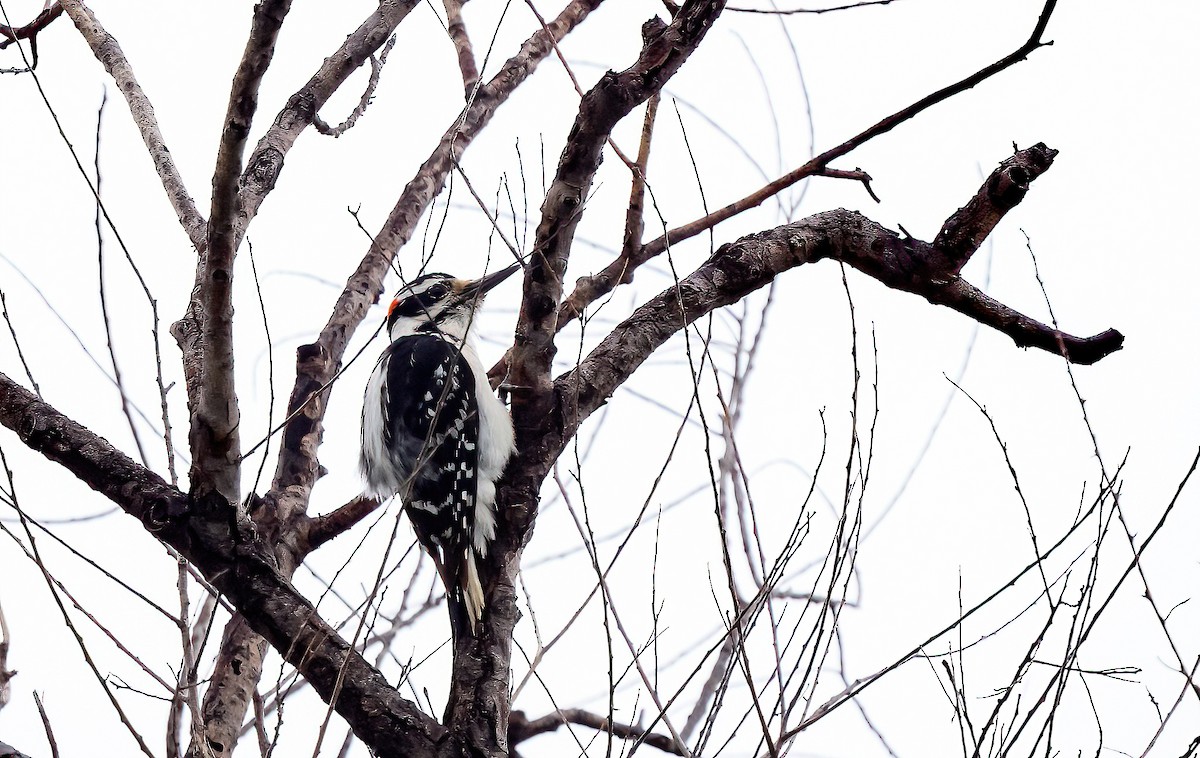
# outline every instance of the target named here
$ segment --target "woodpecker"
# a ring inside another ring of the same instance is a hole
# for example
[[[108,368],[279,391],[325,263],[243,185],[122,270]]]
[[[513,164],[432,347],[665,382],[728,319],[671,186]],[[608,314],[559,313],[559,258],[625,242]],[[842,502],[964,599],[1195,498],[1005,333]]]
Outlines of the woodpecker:
[[[390,343],[383,351],[368,382],[363,405],[360,465],[368,496],[384,499],[399,494],[419,542],[432,557],[446,589],[453,637],[458,640],[464,632],[474,636],[485,606],[478,567],[495,535],[495,485],[515,447],[511,417],[488,383],[487,373],[476,352],[471,333],[475,312],[487,292],[520,268],[515,264],[476,280],[461,280],[442,273],[425,274],[399,291],[388,309],[387,328]]]

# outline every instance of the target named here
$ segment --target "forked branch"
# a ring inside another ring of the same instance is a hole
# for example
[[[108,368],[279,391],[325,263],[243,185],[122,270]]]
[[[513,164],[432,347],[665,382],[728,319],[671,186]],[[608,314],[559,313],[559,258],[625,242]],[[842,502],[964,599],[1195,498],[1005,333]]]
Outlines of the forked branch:
[[[1031,52],[1053,43],[1043,41],[1042,37],[1056,4],[1056,0],[1047,0],[1028,39],[1012,53],[960,80],[938,90],[893,113],[856,135],[814,157],[804,164],[772,181],[746,196],[693,221],[677,227],[629,252],[625,252],[597,274],[581,279],[576,289],[559,307],[557,323],[559,330],[599,298],[604,296],[620,285],[632,281],[636,268],[665,251],[668,247],[705,232],[720,223],[758,206],[775,195],[805,179],[816,176],[860,180],[872,198],[878,201],[870,187],[870,177],[860,170],[850,171],[830,168],[829,164],[932,107],[977,85],[1027,58]]]
[[[665,341],[701,316],[735,302],[792,268],[824,259],[840,260],[892,288],[917,294],[936,304],[945,305],[1011,337],[1019,347],[1034,347],[1061,355],[1072,363],[1091,364],[1121,348],[1124,336],[1112,329],[1090,337],[1077,337],[1035,320],[991,298],[958,276],[958,272],[1001,216],[1023,198],[1029,182],[1047,168],[1056,152],[1040,144],[1014,154],[993,172],[973,200],[953,215],[932,244],[892,231],[858,213],[844,210],[828,211],[791,224],[747,236],[719,248],[702,266],[671,288],[654,297],[613,330],[577,367],[555,380],[564,445],[581,422],[596,409]],[[555,446],[547,462],[551,463],[561,448]]]
[[[234,260],[239,241],[234,221],[238,206],[238,183],[245,146],[257,107],[259,85],[273,57],[276,39],[291,4],[290,0],[264,0],[255,6],[250,34],[233,81],[212,179],[212,199],[207,232],[207,248],[198,258],[195,290],[187,319],[199,325],[200,345],[182,343],[185,364],[201,367],[185,374],[193,410],[190,437],[192,456],[191,487],[200,494],[219,492],[230,506],[240,503],[240,418],[234,380],[232,283]]]
[[[608,71],[583,98],[543,206],[532,257],[526,271],[522,307],[510,362],[511,382],[522,390],[514,395],[513,414],[520,445],[522,426],[543,416],[547,409],[550,367],[556,350],[554,342],[566,268],[582,207],[602,158],[603,147],[618,122],[662,88],[698,46],[724,6],[724,0],[688,0],[668,25],[656,18],[646,22],[642,29],[644,44],[636,63],[620,73]]]
[[[27,69],[5,69],[2,73],[24,73],[36,69],[38,57],[37,50],[37,34],[62,14],[63,9],[59,1],[48,2],[42,11],[29,23],[19,27],[14,27],[0,22],[0,50],[4,49],[14,42],[24,39],[30,40],[30,58]]]

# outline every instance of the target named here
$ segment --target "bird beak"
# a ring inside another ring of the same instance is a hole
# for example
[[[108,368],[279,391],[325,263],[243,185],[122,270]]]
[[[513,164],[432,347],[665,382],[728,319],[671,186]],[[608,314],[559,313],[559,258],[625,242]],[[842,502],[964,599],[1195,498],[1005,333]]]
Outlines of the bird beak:
[[[471,297],[482,297],[491,289],[503,281],[521,268],[520,262],[516,262],[505,268],[484,276],[479,279],[468,282],[460,293],[464,296]]]

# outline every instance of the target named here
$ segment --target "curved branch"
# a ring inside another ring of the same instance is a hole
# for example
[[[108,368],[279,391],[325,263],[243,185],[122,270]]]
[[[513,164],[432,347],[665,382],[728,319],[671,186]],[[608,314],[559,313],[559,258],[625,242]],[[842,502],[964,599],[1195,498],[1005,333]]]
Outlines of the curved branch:
[[[371,72],[369,76],[368,83],[361,96],[358,104],[344,121],[335,127],[331,126],[321,118],[318,112],[313,114],[313,124],[317,131],[326,136],[337,138],[355,126],[358,120],[373,101],[381,76],[382,69],[396,41],[396,37],[392,35],[377,55],[370,55]]]
[[[263,541],[246,522],[234,522],[220,497],[196,498],[187,496],[123,454],[100,437],[65,416],[0,373],[0,423],[15,432],[27,447],[58,463],[141,522],[146,529],[191,561],[288,662],[295,666],[328,702],[341,670],[346,671],[334,709],[348,721],[357,736],[381,756],[432,756],[445,730],[403,697],[333,629],[276,569],[270,545]]]
[[[7,24],[0,24],[0,51],[6,48],[12,43],[22,39],[29,39],[30,56],[27,62],[27,68],[22,69],[12,68],[0,70],[0,73],[10,73],[17,74],[33,72],[36,68],[38,59],[37,35],[46,27],[62,14],[63,8],[59,2],[53,1],[47,3],[43,10],[29,23],[18,28]]]
[[[0,50],[6,49],[13,42],[23,39],[35,39],[36,35],[62,14],[63,8],[60,2],[51,2],[29,23],[19,27],[13,27],[7,24],[0,24],[0,37],[5,38],[0,41]],[[33,64],[36,65],[36,52]]]
[[[1051,166],[1059,151],[1047,147],[1044,143],[1039,143],[1024,150],[1016,150],[1015,154],[1001,163],[992,173],[974,197],[947,220],[933,242],[934,249],[944,257],[947,269],[957,274],[1004,216],[1024,199],[1030,184]]]
[[[735,302],[793,267],[823,259],[840,260],[891,287],[923,296],[932,303],[946,305],[1013,338],[1018,346],[1038,348],[1060,354],[1074,363],[1092,363],[1119,349],[1124,337],[1113,329],[1085,339],[1064,333],[997,302],[951,272],[937,267],[942,258],[931,244],[899,235],[858,213],[839,209],[817,214],[806,219],[747,236],[719,248],[701,267],[672,287],[651,299],[617,327],[575,368],[554,381],[562,427],[561,437],[545,448],[552,453],[546,460],[549,464],[584,419],[601,406],[622,383],[665,341],[704,314]]]

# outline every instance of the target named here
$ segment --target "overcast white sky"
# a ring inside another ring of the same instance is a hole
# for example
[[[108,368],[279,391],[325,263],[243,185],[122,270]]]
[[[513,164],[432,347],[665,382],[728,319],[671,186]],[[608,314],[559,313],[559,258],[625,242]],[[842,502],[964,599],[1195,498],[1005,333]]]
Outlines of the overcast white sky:
[[[1061,2],[1047,33],[1054,46],[834,163],[872,174],[878,205],[855,183],[819,178],[808,187],[796,217],[843,206],[927,240],[1016,144],[1047,143],[1061,154],[963,274],[995,297],[1037,318],[1047,317],[1023,235],[1027,234],[1062,329],[1086,336],[1114,326],[1126,335],[1124,350],[1075,374],[1109,472],[1127,455],[1121,498],[1131,530],[1144,536],[1156,522],[1200,444],[1196,221],[1198,7],[1186,1],[1127,2]],[[862,545],[854,607],[842,616],[847,677],[867,676],[954,618],[956,607],[992,593],[1032,557],[1026,517],[985,419],[944,377],[957,377],[973,344],[960,384],[992,414],[1018,471],[1039,537],[1052,542],[1072,523],[1083,492],[1094,494],[1100,471],[1062,360],[1026,350],[952,312],[849,273],[867,377],[872,329],[878,349],[880,416],[864,519],[873,524],[899,490],[948,398],[954,398],[928,454],[887,517]],[[889,6],[786,19],[796,59],[776,17],[727,13],[673,82],[661,109],[649,176],[664,224],[674,228],[798,165],[898,108],[1007,54],[1027,37],[1042,3],[1023,0],[897,0]],[[111,384],[97,294],[93,199],[65,143],[91,168],[96,108],[107,85],[102,158],[106,207],[159,302],[168,380],[181,380],[166,325],[181,314],[192,282],[194,254],[170,211],[124,103],[66,17],[40,36],[38,77],[66,135],[61,137],[30,76],[0,76],[0,285],[31,370],[47,400],[133,455],[134,446]],[[433,10],[426,4],[405,21],[371,109],[356,128],[337,141],[306,132],[250,230],[273,340],[275,392],[281,404],[291,385],[293,348],[310,339],[367,243],[347,207],[374,233],[411,175],[461,107],[461,81]],[[849,425],[849,313],[838,267],[822,262],[780,278],[738,445],[769,540],[792,524],[822,446],[823,410],[835,469],[843,466]],[[243,48],[248,3],[130,3],[91,4],[122,45],[158,112],[164,136],[203,210],[231,73]],[[0,738],[33,755],[46,754],[30,691],[42,692],[65,754],[132,755],[35,568],[8,537],[0,535],[0,596],[12,635],[13,699],[0,714]],[[684,411],[691,393],[683,341],[674,341],[611,402],[582,475],[596,534],[624,525],[647,497],[680,421],[667,408]],[[1089,679],[1110,750],[1140,755],[1158,723],[1148,689],[1165,709],[1182,684],[1138,585],[1130,584],[1084,650],[1083,668],[1138,667],[1133,683]],[[578,102],[561,65],[549,59],[468,152],[464,168],[487,198],[507,176],[518,214],[535,214]],[[708,583],[720,574],[711,503],[702,493],[664,516],[657,565],[663,680],[676,687],[697,659],[670,666],[673,655],[710,644],[721,622]],[[931,667],[918,661],[867,691],[862,703],[898,755],[940,755],[957,751],[958,732]],[[262,92],[256,139],[285,100],[370,10],[370,2],[296,4]],[[134,640],[145,664],[168,677],[178,654],[170,625],[42,537],[47,562],[121,637]],[[174,603],[173,569],[156,542],[120,514],[55,529],[64,539],[169,607]],[[147,306],[111,233],[106,235],[106,270],[118,355],[141,409],[158,418]],[[611,0],[562,45],[583,85],[635,58],[640,23],[658,11],[648,0]],[[1192,488],[1145,559],[1145,569],[1163,609],[1192,598],[1200,584],[1200,501]],[[329,511],[354,495],[360,390],[378,345],[344,375],[331,406],[322,459],[330,473],[317,489],[313,508]],[[23,507],[42,520],[70,519],[110,507],[60,470],[23,452],[14,434],[0,432]],[[245,247],[238,268],[238,365],[246,441],[267,429],[269,361]],[[593,607],[579,632],[548,658],[543,676],[560,705],[605,709],[601,617]],[[609,155],[580,230],[568,282],[604,266],[619,243],[628,172]],[[436,249],[433,268],[474,276],[487,260],[488,224],[459,187]],[[540,624],[567,618],[591,587],[585,558],[527,577]],[[647,533],[616,570],[617,603],[641,640],[648,634],[654,534]],[[849,707],[798,740],[793,755],[874,755],[884,750]],[[969,671],[979,698],[1004,684],[1031,631],[1021,622],[980,647]],[[703,434],[690,427],[652,505],[666,504],[708,482]],[[671,280],[663,264],[617,295],[588,328],[585,343]],[[527,561],[579,544],[566,509],[551,505],[540,520]],[[490,298],[483,353],[497,358],[511,329],[519,288],[507,285]],[[485,74],[494,72],[536,24],[526,4],[508,5]],[[1178,756],[1198,731],[1200,701],[1185,702],[1154,754]],[[1095,752],[1095,729],[1083,698],[1062,726],[1056,748]],[[146,691],[150,680],[89,628],[101,671]],[[716,228],[716,245],[783,222],[771,204]],[[1200,655],[1200,611],[1189,601],[1169,621],[1186,657]],[[506,5],[473,0],[465,16],[481,54]],[[964,633],[968,641],[988,633],[1037,596],[1031,583]],[[162,704],[129,692],[121,698],[149,734],[162,730]],[[709,253],[704,237],[674,249],[674,266],[687,272]],[[7,328],[0,337],[0,372],[25,380]],[[820,554],[831,514],[817,502],[813,541],[797,566]],[[560,735],[528,744],[525,755],[565,755],[575,743]],[[544,691],[531,685],[514,706],[539,716],[551,707]],[[323,112],[331,123],[353,106],[365,73]],[[641,112],[620,125],[615,138],[626,152],[635,152]],[[351,595],[375,573],[368,557],[342,581]],[[1100,579],[1105,593],[1129,557],[1114,548]],[[15,24],[36,15],[40,2],[3,0]],[[187,411],[181,386],[172,391],[174,431],[183,438]],[[330,576],[351,547],[335,543],[316,563]],[[439,698],[444,661],[435,658],[420,682]],[[104,368],[97,368],[32,287],[36,285]],[[399,262],[410,272],[433,232],[402,250]],[[161,445],[144,425],[155,470],[166,472]],[[576,330],[563,333],[563,367],[577,354]],[[401,642],[397,655],[428,653],[428,639]],[[628,689],[617,718],[631,719],[637,689]],[[694,153],[704,200],[682,139],[681,123]],[[21,65],[16,47],[3,52],[0,67]],[[313,743],[298,722],[291,750]],[[315,596],[320,587],[303,573],[297,583]],[[821,484],[838,493],[836,469]],[[664,225],[647,217],[648,238]],[[533,234],[518,220],[519,243]]]

